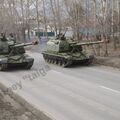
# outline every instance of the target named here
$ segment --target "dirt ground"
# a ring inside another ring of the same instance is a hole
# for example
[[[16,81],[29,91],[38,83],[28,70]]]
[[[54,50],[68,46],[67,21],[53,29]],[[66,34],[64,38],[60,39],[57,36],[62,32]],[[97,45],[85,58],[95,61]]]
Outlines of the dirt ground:
[[[103,48],[105,47],[101,48],[101,56],[96,56],[97,60],[97,63],[102,65],[109,66],[113,67],[120,68],[120,46],[118,46],[116,50],[113,48],[113,44],[111,43],[109,43],[108,46],[108,56],[105,56],[105,48]]]
[[[15,101],[8,95],[6,95],[0,88],[0,120],[41,120],[38,118],[30,112],[25,108]]]

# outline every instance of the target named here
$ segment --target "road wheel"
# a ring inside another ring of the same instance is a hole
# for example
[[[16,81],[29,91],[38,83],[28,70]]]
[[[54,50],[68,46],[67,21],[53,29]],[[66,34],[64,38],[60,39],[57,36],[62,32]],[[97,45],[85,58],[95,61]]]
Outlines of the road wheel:
[[[54,60],[56,61],[53,63],[57,65],[58,64],[58,60]]]
[[[66,67],[66,64],[68,64],[64,61],[62,61],[62,67]]]
[[[53,64],[55,64],[55,60],[53,58]]]
[[[51,58],[49,61],[50,65],[52,62]]]
[[[54,60],[52,58],[51,63],[54,64]]]
[[[7,64],[0,64],[0,71],[5,71],[7,68],[8,67]]]
[[[62,65],[62,61],[60,59],[58,62],[58,66],[61,66]]]
[[[50,63],[50,59],[48,57],[47,62]]]

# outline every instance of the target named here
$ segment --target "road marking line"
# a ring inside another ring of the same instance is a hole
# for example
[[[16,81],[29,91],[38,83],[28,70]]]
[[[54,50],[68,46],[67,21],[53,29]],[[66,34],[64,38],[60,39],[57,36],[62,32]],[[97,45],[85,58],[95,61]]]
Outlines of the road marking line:
[[[51,71],[58,74],[63,74],[63,73],[58,71],[52,70]]]
[[[120,93],[120,91],[109,88],[104,86],[99,86],[104,89],[109,90],[116,93]]]

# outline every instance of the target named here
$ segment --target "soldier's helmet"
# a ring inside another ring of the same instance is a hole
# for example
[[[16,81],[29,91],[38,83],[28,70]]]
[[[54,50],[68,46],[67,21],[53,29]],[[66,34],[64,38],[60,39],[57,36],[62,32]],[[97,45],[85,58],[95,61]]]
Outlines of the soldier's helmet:
[[[9,37],[14,37],[13,33],[8,34],[11,36]]]
[[[9,40],[14,42],[15,44],[16,42],[16,40],[13,33],[10,33],[9,36]]]
[[[5,33],[1,33],[1,38],[0,36],[1,41],[7,41],[7,39]]]

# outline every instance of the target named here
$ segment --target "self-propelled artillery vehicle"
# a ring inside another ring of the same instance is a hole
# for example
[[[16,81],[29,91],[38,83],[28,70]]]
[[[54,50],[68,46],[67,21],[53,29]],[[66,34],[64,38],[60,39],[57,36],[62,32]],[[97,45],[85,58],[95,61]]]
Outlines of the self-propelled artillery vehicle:
[[[21,67],[26,69],[30,69],[32,66],[34,62],[34,58],[33,58],[26,54],[25,49],[24,47],[26,46],[35,45],[39,43],[37,41],[28,43],[18,43],[20,44],[13,42],[15,41],[8,40],[4,41],[0,40],[0,71],[4,71],[8,69],[8,68],[15,67]]]
[[[73,64],[81,64],[88,65],[93,62],[94,58],[94,56],[92,55],[90,55],[84,51],[83,52],[83,48],[82,46],[86,45],[90,45],[103,43],[103,41],[87,42],[81,43],[73,42],[69,42],[64,35],[59,35],[61,36],[56,37],[56,39],[48,41],[47,43],[47,47],[45,51],[42,53],[44,58],[46,62],[59,65],[64,67],[68,67],[72,65]]]

